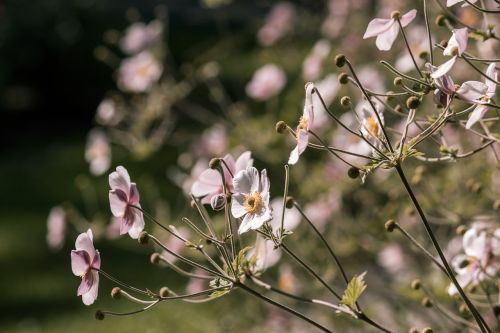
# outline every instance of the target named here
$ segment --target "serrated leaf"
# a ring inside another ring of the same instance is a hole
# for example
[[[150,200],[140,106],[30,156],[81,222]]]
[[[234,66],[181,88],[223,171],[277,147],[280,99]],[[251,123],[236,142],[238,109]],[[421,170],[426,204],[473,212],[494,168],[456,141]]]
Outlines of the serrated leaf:
[[[341,303],[346,305],[352,308],[354,308],[357,301],[366,288],[366,284],[363,277],[367,274],[365,272],[358,276],[355,275],[352,279],[348,284],[343,296],[342,295]]]

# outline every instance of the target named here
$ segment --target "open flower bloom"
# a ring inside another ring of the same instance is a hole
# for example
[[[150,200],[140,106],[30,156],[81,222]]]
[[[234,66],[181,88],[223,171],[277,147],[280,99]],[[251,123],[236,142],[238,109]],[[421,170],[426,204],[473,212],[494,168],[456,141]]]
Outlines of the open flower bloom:
[[[118,83],[120,88],[125,91],[135,92],[138,93],[147,91],[157,82],[161,75],[163,70],[162,66],[149,51],[144,51],[130,58],[123,60],[120,66]]]
[[[139,193],[135,183],[131,183],[129,174],[125,168],[119,165],[114,173],[113,171],[109,176],[109,182],[111,189],[109,192],[109,196],[110,206],[112,213],[115,217],[121,218],[120,235],[127,233],[133,238],[137,239],[140,233],[144,228],[144,222],[143,213],[138,209],[131,206],[141,207],[139,202],[140,200]]]
[[[475,109],[472,112],[466,124],[466,128],[469,129],[474,124],[482,118],[489,108],[485,104],[490,102],[491,98],[495,95],[496,83],[486,78],[484,83],[477,81],[467,81],[462,84],[457,91],[457,95],[465,101],[476,105]],[[494,63],[492,63],[487,67],[486,75],[496,81],[498,74]]]
[[[438,69],[431,74],[431,77],[435,79],[440,77],[444,75],[449,72],[455,63],[457,58],[466,50],[468,41],[468,28],[454,29],[453,33],[448,42],[447,47],[443,50],[443,55],[448,56],[452,56],[452,58],[443,64],[438,67]]]
[[[442,105],[446,107],[449,103],[453,94],[455,94],[456,88],[453,80],[450,75],[446,74],[441,76],[434,79],[437,88],[434,92],[434,99],[436,103]],[[439,69],[427,62],[426,67],[433,73]]]
[[[366,31],[362,39],[377,37],[376,41],[376,45],[379,50],[386,51],[391,49],[392,45],[397,37],[399,32],[399,26],[395,18],[387,19],[375,18],[369,23]],[[402,26],[405,27],[415,19],[417,11],[414,9],[401,16],[400,21]]]
[[[203,204],[211,204],[213,198],[223,194],[224,193],[222,180],[219,171],[208,168],[201,173],[196,181],[192,184],[191,191],[192,195],[196,197],[202,197],[201,202]],[[221,163],[224,175],[224,181],[230,193],[234,191],[233,182],[233,176],[253,165],[253,161],[250,151],[246,151],[240,155],[235,162],[233,155],[227,154],[223,159],[225,163]]]
[[[248,96],[256,100],[265,101],[281,92],[286,83],[287,78],[282,68],[274,64],[266,64],[255,71],[251,80],[246,86],[246,92]]]
[[[85,152],[85,157],[86,161],[90,164],[90,172],[94,175],[98,176],[101,175],[109,169],[111,161],[111,148],[108,139],[106,135],[103,130],[97,129],[93,129],[88,136]]]
[[[137,22],[132,24],[127,28],[123,37],[120,41],[120,48],[126,53],[131,54],[135,54],[144,50],[159,41],[162,33],[162,26],[161,22],[157,21],[153,21],[146,25],[141,22]]]
[[[305,150],[309,142],[309,130],[312,126],[314,118],[314,110],[312,98],[312,94],[314,89],[314,84],[308,82],[306,85],[305,102],[302,116],[299,121],[296,131],[297,146],[293,149],[288,160],[288,164],[292,165],[297,163],[299,157]]]
[[[99,252],[94,248],[93,241],[93,235],[90,228],[86,233],[83,233],[78,236],[75,243],[75,250],[71,250],[71,261],[72,271],[74,275],[81,277],[82,280],[78,288],[77,295],[82,297],[83,303],[86,305],[90,305],[97,299],[99,279],[98,271],[101,264]]]
[[[357,113],[361,112],[361,134],[374,145],[380,144],[382,139],[382,126],[384,126],[384,117],[381,109],[378,104],[374,103],[377,110],[378,118],[374,111],[370,104],[366,101],[362,101],[357,107]],[[378,117],[380,118],[381,124],[379,122]]]
[[[47,232],[46,239],[48,244],[51,249],[55,250],[59,250],[64,245],[66,224],[66,212],[61,206],[57,206],[52,208],[49,214],[47,221]]]
[[[257,169],[253,167],[250,167],[237,173],[233,180],[234,188],[236,193],[233,196],[231,202],[231,211],[234,218],[243,218],[238,231],[241,234],[251,229],[254,230],[260,228],[264,223],[269,222],[272,218],[271,208],[269,204],[269,193],[270,183],[265,169],[261,171],[260,177]]]
[[[461,287],[474,286],[491,276],[495,275],[499,267],[499,262],[498,257],[500,254],[500,230],[498,227],[492,234],[487,230],[481,230],[473,227],[466,232],[463,237],[463,246],[465,255],[459,255],[455,257],[452,263],[457,274],[456,278]],[[458,292],[452,283],[448,289],[448,294],[453,295]]]

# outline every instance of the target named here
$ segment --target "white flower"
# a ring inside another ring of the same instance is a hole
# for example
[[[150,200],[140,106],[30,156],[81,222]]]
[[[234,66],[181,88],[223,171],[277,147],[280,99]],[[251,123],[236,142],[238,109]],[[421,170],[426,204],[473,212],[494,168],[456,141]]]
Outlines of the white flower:
[[[444,75],[449,72],[455,63],[457,58],[466,50],[468,41],[468,29],[466,28],[452,30],[454,31],[448,42],[447,47],[443,50],[443,55],[448,56],[452,56],[452,58],[443,64],[438,67],[438,69],[431,74],[431,77],[435,79],[440,77]]]
[[[312,93],[314,89],[314,84],[310,83],[306,83],[306,88],[305,101],[304,105],[303,114],[299,121],[296,131],[297,146],[292,150],[288,162],[288,164],[292,165],[297,163],[299,157],[305,150],[308,145],[309,141],[309,130],[312,126],[314,118],[314,105],[312,99]]]
[[[121,89],[132,92],[143,92],[149,90],[153,84],[157,82],[161,75],[163,70],[162,65],[155,59],[151,53],[147,51],[144,51],[130,58],[123,60],[119,69],[119,78],[118,82]]]
[[[111,162],[111,148],[108,139],[106,135],[102,130],[98,129],[94,129],[89,133],[86,146],[85,153],[85,157],[86,161],[90,164],[90,172],[95,176],[101,175],[109,169]]]
[[[379,144],[382,136],[382,126],[384,126],[384,119],[382,111],[378,104],[374,103],[376,109],[377,109],[378,118],[371,106],[368,101],[362,101],[357,107],[357,114],[361,113],[361,132],[363,136],[373,144]],[[379,123],[378,119],[380,117],[381,124]]]
[[[270,185],[266,170],[262,170],[260,176],[257,169],[251,166],[244,170],[238,172],[233,179],[233,185],[236,192],[233,196],[231,202],[231,207],[232,215],[236,218],[243,218],[238,231],[241,234],[251,229],[254,230],[259,228],[265,223],[272,219],[272,213],[269,204],[269,191]]]

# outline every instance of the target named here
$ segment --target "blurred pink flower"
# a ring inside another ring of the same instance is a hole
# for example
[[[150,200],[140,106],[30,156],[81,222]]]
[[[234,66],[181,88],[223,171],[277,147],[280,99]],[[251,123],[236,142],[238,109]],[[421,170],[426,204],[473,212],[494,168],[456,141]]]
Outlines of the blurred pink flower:
[[[216,124],[204,131],[199,140],[198,139],[194,147],[195,155],[209,157],[222,155],[226,151],[228,147],[227,136],[227,131],[225,127],[221,124]]]
[[[105,233],[105,237],[110,240],[114,240],[120,237],[120,231],[122,218],[118,217],[112,216],[108,225],[107,225]]]
[[[309,54],[304,61],[302,67],[302,74],[303,78],[307,81],[312,81],[317,79],[322,73],[325,61],[328,56],[330,52],[331,48],[329,41],[323,39],[316,42],[313,48]]]
[[[463,0],[447,0],[446,6],[449,7],[450,7],[458,3],[463,2],[462,7],[465,7],[470,5]],[[469,0],[469,2],[474,3],[478,2],[476,1],[478,0]]]
[[[297,145],[292,151],[288,160],[288,164],[292,165],[296,164],[300,156],[305,150],[308,145],[309,141],[309,129],[313,126],[314,118],[314,108],[312,100],[312,95],[314,88],[314,83],[307,83],[306,85],[305,100],[303,114],[299,121],[296,131],[296,135]]]
[[[120,46],[123,51],[128,54],[135,54],[140,52],[150,47],[159,41],[161,37],[162,31],[162,26],[161,22],[157,21],[152,21],[147,25],[141,22],[137,22],[132,24],[125,30],[125,34],[120,41]]]
[[[75,276],[79,276],[82,280],[78,288],[77,296],[82,296],[82,300],[85,305],[91,305],[97,299],[99,279],[98,271],[101,264],[99,251],[95,250],[93,243],[93,236],[90,228],[86,233],[83,233],[78,236],[75,243],[75,250],[71,250],[71,261],[72,271]]]
[[[111,161],[111,148],[107,137],[104,131],[98,129],[94,129],[89,132],[87,139],[87,142],[85,152],[85,157],[86,161],[90,164],[90,172],[95,176],[101,175],[109,169]]]
[[[246,86],[246,92],[248,96],[252,98],[260,101],[264,101],[280,93],[286,83],[286,76],[284,72],[281,68],[274,64],[268,64],[263,66],[256,70],[250,82]]]
[[[235,192],[231,199],[231,212],[234,218],[243,218],[237,233],[242,234],[251,229],[255,230],[261,227],[264,223],[268,222],[273,218],[271,209],[269,203],[269,192],[270,184],[266,169],[261,171],[260,175],[256,168],[251,166],[244,170],[239,171],[233,178],[233,183]]]
[[[281,257],[281,251],[279,248],[275,249],[274,242],[271,240],[265,239],[261,234],[257,234],[256,241],[254,247],[248,251],[246,256],[248,260],[255,260],[254,264],[251,268],[254,274],[258,274],[275,265],[278,263]]]
[[[198,178],[193,184],[191,188],[191,193],[196,197],[202,197],[201,204],[210,204],[213,197],[223,194],[223,186],[221,177],[219,171],[208,168],[201,173]],[[225,163],[221,163],[224,173],[224,181],[230,192],[234,192],[233,181],[233,177],[239,172],[248,169],[246,168],[253,165],[253,161],[250,151],[246,151],[240,155],[235,162],[233,155],[227,154],[223,159]],[[229,169],[226,168],[226,164]]]
[[[369,23],[366,31],[362,39],[377,37],[376,41],[376,45],[379,50],[386,51],[391,49],[392,45],[397,37],[399,32],[399,26],[396,20],[392,18],[388,19],[375,18]],[[415,19],[417,11],[414,9],[401,16],[400,21],[402,26],[405,27]]]
[[[423,51],[427,51],[429,46],[427,38],[420,38],[426,35],[426,31],[425,27],[421,26],[413,26],[409,29],[408,27],[407,36],[410,48],[417,64],[417,65],[421,66],[425,61],[418,55]],[[405,73],[416,69],[411,56],[406,48],[397,58],[395,63],[395,67],[400,71]]]
[[[105,98],[107,99],[102,100],[100,104],[98,105],[96,115],[96,119],[98,123],[105,125],[114,125],[122,118],[118,114],[114,100],[110,98]]]
[[[382,248],[382,250],[378,253],[377,258],[378,263],[390,273],[395,274],[402,270],[405,266],[405,262],[406,260],[402,249],[399,245],[391,244],[392,245],[387,245]]]
[[[274,231],[277,232],[281,227],[281,221],[283,206],[283,197],[278,197],[273,199],[270,203],[271,209],[273,213],[273,217],[269,223]],[[301,215],[297,208],[293,207],[291,209],[287,208],[285,209],[284,224],[284,228],[288,231],[293,231],[297,227],[301,220]]]
[[[381,75],[379,71],[375,70],[372,66],[366,65],[359,69],[357,74],[360,81],[365,88],[375,92],[383,92],[386,90],[384,82],[384,76]]]
[[[138,92],[144,92],[148,90],[157,82],[161,75],[163,70],[162,65],[155,59],[151,53],[147,51],[144,51],[134,56],[123,60],[120,66],[119,71],[118,85],[123,91]]]
[[[455,63],[458,56],[460,56],[466,50],[468,41],[468,29],[466,28],[452,30],[454,31],[448,42],[447,46],[444,50],[442,55],[448,56],[452,56],[452,58],[438,67],[437,70],[431,73],[431,77],[435,79],[440,77],[444,75],[449,72]]]
[[[51,209],[47,221],[47,232],[46,239],[47,243],[51,249],[56,250],[61,249],[64,244],[65,237],[66,223],[66,213],[64,209],[60,206],[56,206]]]
[[[316,200],[312,202],[305,205],[304,210],[305,214],[314,224],[319,230],[323,230],[326,225],[331,219],[332,215],[340,209],[341,203],[341,199],[339,193],[331,191],[332,192],[322,196]]]
[[[328,75],[323,79],[319,81],[314,84],[317,90],[323,99],[327,108],[330,106],[334,100],[340,88],[340,85],[338,81],[338,76],[333,73]],[[326,127],[330,124],[332,118],[327,112],[322,104],[318,94],[314,94],[312,97],[313,101],[313,106],[315,122],[312,125],[312,129],[316,131],[322,129]]]
[[[186,287],[186,291],[189,295],[190,294],[201,292],[207,289],[208,288],[208,284],[206,279],[192,278],[190,278],[188,283]],[[196,268],[193,272],[193,274],[199,275],[203,275],[207,273],[206,272],[200,268]]]
[[[186,246],[185,242],[174,236],[170,234],[167,241],[162,243],[171,251],[177,254],[181,254],[181,252]],[[161,256],[169,262],[174,264],[178,259],[178,258],[166,251],[162,251]],[[186,239],[190,238],[190,234],[189,230],[183,227],[179,227],[181,228],[177,228],[177,231],[180,236]]]
[[[139,193],[135,183],[131,183],[129,174],[125,168],[119,165],[114,173],[113,171],[109,176],[109,182],[111,189],[109,192],[110,207],[112,212],[115,217],[121,218],[120,235],[127,233],[133,238],[137,239],[140,233],[144,228],[144,220],[142,211],[131,206],[141,207]]]
[[[332,39],[338,37],[340,33],[345,26],[345,22],[348,17],[348,13],[350,5],[350,0],[328,0],[328,10],[329,14],[323,22],[321,28],[321,32],[328,37]]]
[[[264,46],[271,46],[284,36],[291,28],[293,24],[295,17],[295,9],[293,5],[289,3],[285,2],[280,2],[274,5],[267,17],[265,23],[258,32],[257,37],[260,44]]]

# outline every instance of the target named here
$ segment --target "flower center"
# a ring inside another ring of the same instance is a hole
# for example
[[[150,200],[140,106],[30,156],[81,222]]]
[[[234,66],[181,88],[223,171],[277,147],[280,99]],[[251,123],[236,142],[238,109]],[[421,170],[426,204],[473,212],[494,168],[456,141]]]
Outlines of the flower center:
[[[304,131],[308,131],[309,124],[309,120],[307,118],[303,117],[301,117],[299,121],[299,123],[297,127],[297,137],[302,129]]]
[[[371,116],[367,118],[366,123],[366,127],[370,135],[369,134],[369,139],[371,136],[378,137],[379,127],[377,120],[372,116]]]
[[[253,193],[245,195],[244,208],[247,212],[248,213],[254,214],[255,213],[260,212],[263,206],[263,202],[262,197],[260,192],[253,192]]]

